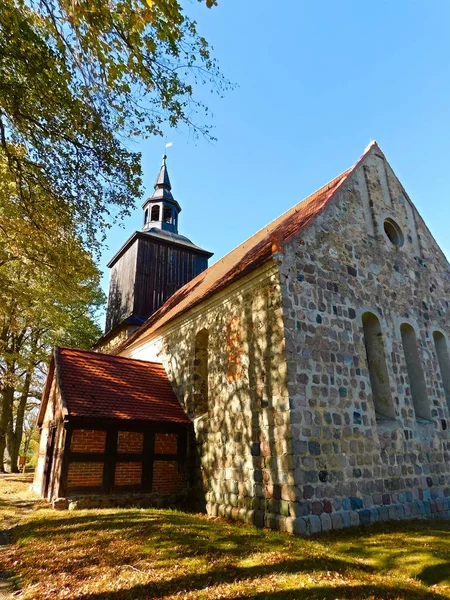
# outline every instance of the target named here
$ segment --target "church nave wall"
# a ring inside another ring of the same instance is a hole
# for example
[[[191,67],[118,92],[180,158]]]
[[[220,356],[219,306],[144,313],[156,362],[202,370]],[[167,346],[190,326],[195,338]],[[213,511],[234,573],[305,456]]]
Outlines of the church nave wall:
[[[192,468],[191,494],[196,494],[197,507],[205,506],[209,513],[238,517],[238,512],[249,520],[254,511],[263,511],[268,501],[266,489],[288,485],[290,476],[284,457],[290,453],[290,427],[281,300],[277,265],[269,264],[201,305],[174,323],[151,344],[145,343],[133,350],[132,358],[158,357],[164,365],[180,402],[193,420],[196,438],[191,450]]]

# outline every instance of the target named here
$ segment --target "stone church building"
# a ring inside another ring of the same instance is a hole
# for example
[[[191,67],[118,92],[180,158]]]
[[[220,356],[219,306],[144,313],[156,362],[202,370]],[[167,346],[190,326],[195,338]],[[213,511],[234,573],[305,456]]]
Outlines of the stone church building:
[[[43,435],[34,488],[47,497],[87,497],[91,494],[144,493],[154,500],[178,496],[189,500],[191,506],[218,515],[300,534],[397,519],[450,517],[450,358],[450,266],[377,144],[372,142],[355,165],[291,209],[207,269],[209,254],[178,233],[179,204],[174,200],[164,160],[152,197],[144,203],[144,228],[130,238],[110,263],[112,270],[106,332],[95,353],[56,348],[50,368],[39,419]]]

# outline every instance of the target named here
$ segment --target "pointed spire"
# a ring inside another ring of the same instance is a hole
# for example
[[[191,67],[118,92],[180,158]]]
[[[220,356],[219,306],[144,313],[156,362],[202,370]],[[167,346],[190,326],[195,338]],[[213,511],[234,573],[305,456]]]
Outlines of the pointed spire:
[[[145,200],[142,206],[144,213],[143,231],[150,229],[156,228],[177,233],[178,221],[178,215],[181,211],[180,205],[174,198],[171,192],[171,185],[166,163],[166,156],[164,153],[162,164],[155,182],[153,194]]]
[[[171,185],[166,163],[167,154],[163,154],[163,161],[161,166],[156,180],[154,186],[154,191],[150,199],[151,200],[155,200],[164,199],[173,201],[174,199],[171,192]]]
[[[163,160],[158,176],[154,185],[155,189],[159,186],[167,187],[170,191],[171,185],[169,177],[166,162],[167,156],[165,153],[162,158]]]

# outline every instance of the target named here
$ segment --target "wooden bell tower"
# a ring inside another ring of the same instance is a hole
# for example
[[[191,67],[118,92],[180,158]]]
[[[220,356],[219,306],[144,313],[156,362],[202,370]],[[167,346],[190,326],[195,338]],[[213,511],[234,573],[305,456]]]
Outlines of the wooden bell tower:
[[[107,265],[111,269],[105,332],[97,346],[106,349],[116,346],[132,333],[176,291],[207,268],[212,253],[198,247],[187,238],[178,233],[178,216],[182,209],[172,194],[165,154],[154,187],[154,193],[143,203],[144,217],[143,229],[134,232]]]

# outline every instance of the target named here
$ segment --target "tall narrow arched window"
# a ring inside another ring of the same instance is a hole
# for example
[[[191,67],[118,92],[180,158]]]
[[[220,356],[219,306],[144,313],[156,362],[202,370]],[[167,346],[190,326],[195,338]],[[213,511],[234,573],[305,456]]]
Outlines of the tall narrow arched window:
[[[374,406],[377,418],[395,418],[395,409],[393,404],[388,373],[383,338],[379,320],[373,313],[367,312],[362,315],[362,320],[364,332],[364,338]]]
[[[161,208],[157,205],[154,205],[151,210],[151,221],[159,221],[160,209]]]
[[[203,415],[208,409],[208,379],[209,375],[208,362],[208,341],[209,335],[207,329],[203,329],[197,333],[195,338],[193,388],[193,396],[192,411],[194,418]]]
[[[409,324],[403,323],[400,328],[410,388],[410,392],[413,402],[416,418],[431,419],[431,413],[423,370],[418,350],[416,335],[413,327]]]
[[[433,337],[437,355],[445,396],[450,410],[450,360],[446,340],[443,334],[438,331],[434,331]]]
[[[144,224],[145,226],[148,222],[148,207],[145,211],[144,216]]]
[[[172,223],[172,208],[169,206],[164,206],[163,209],[163,221],[166,223]]]

